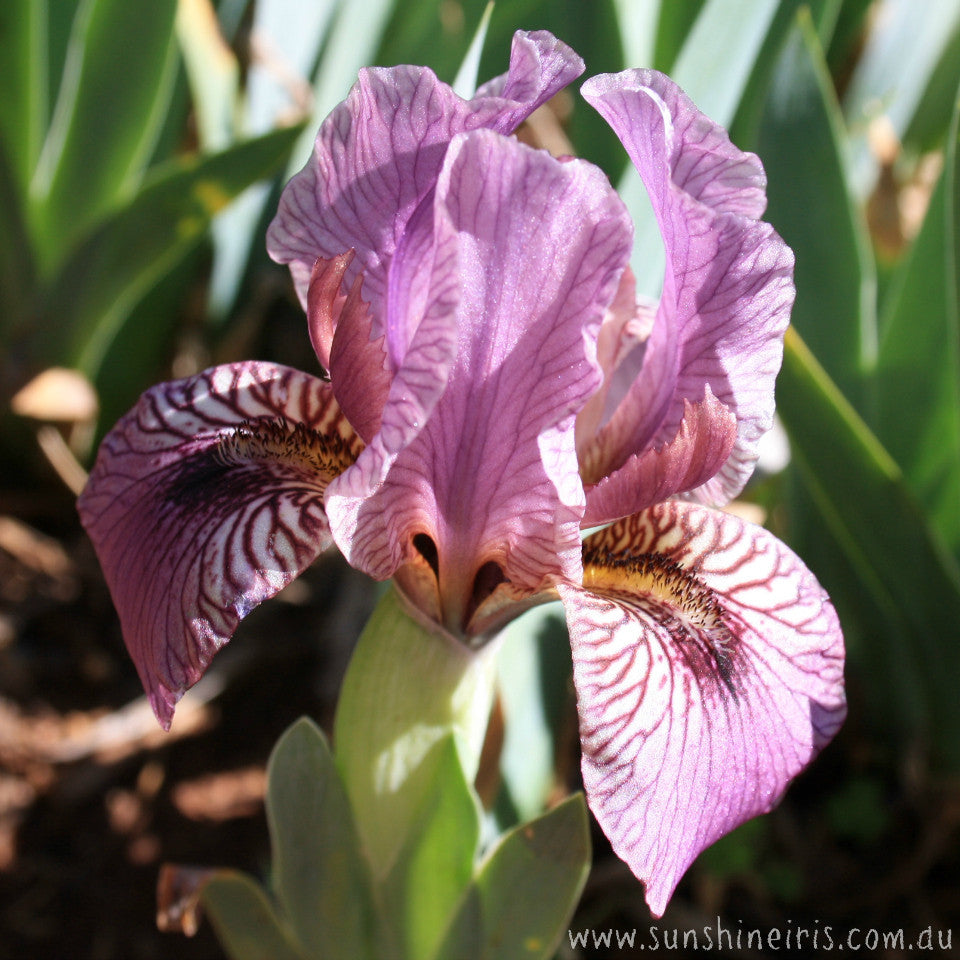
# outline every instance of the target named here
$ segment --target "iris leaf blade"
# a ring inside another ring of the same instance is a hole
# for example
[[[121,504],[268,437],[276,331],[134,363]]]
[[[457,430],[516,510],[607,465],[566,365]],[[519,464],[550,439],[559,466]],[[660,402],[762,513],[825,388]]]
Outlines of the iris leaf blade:
[[[174,27],[176,0],[160,0],[147,4],[131,4],[125,0],[85,0],[78,10],[70,40],[60,92],[32,186],[43,273],[49,275],[77,237],[137,185],[151,155],[175,86],[177,61]]]
[[[822,358],[832,379],[863,415],[867,413],[864,374],[876,360],[876,275],[865,222],[848,185],[845,165],[846,135],[823,55],[809,12],[802,10],[797,16],[786,45],[778,61],[760,123],[756,148],[762,159],[768,176],[768,219],[794,251],[797,295],[791,319],[817,358]]]
[[[110,343],[134,305],[204,236],[212,216],[248,185],[279,168],[300,131],[297,126],[246,141],[217,154],[174,161],[156,170],[130,202],[104,221],[77,248],[44,294],[42,316],[56,318],[61,332],[54,344],[45,344],[49,361],[77,366],[94,379]]]
[[[406,956],[411,958],[432,956],[472,876],[480,831],[478,798],[464,775],[454,737],[449,736],[434,748],[435,758],[432,789],[424,798],[413,829],[382,886],[382,898],[387,916],[392,918],[400,933]]]
[[[787,334],[784,364],[778,382],[778,409],[790,436],[794,457],[826,525],[844,553],[857,582],[825,582],[830,593],[854,594],[859,591],[876,612],[871,625],[882,632],[875,638],[887,645],[886,661],[890,669],[904,669],[916,678],[922,695],[920,729],[904,732],[928,740],[935,765],[954,771],[960,770],[960,707],[954,693],[960,686],[960,663],[956,656],[956,626],[960,621],[960,569],[926,519],[907,486],[900,469],[792,329]],[[899,687],[896,673],[886,680]]]
[[[322,731],[305,717],[291,726],[275,745],[268,767],[267,815],[272,841],[274,880],[280,905],[308,954],[338,960],[360,960],[370,957],[374,912],[368,867],[363,857],[348,798]]]
[[[435,960],[464,960],[467,956],[490,960],[545,960],[553,955],[568,924],[587,878],[590,864],[590,847],[587,808],[582,794],[576,794],[536,820],[522,825],[504,835],[482,865],[462,902]]]
[[[960,307],[957,283],[958,229],[957,216],[960,104],[954,110],[945,166],[920,232],[899,271],[885,305],[877,372],[879,410],[878,434],[903,469],[912,490],[955,555],[960,557]]]
[[[221,944],[231,960],[260,960],[268,956],[273,960],[308,960],[308,955],[295,944],[277,916],[273,905],[260,886],[247,876],[233,871],[223,870],[216,872],[204,885],[201,895],[201,901],[214,926]]]

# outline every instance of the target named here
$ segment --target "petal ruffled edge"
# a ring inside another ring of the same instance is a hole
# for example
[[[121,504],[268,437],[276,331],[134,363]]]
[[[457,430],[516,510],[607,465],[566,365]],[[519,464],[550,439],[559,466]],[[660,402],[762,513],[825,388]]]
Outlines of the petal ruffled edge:
[[[187,379],[160,384],[146,392],[103,441],[91,476],[77,503],[81,518],[94,544],[120,619],[124,638],[159,721],[168,729],[178,698],[197,681],[244,616],[296,577],[331,542],[322,501],[327,482],[351,464],[363,446],[337,408],[329,383],[280,365],[250,362],[215,367]]]
[[[620,459],[671,439],[683,415],[683,400],[699,400],[708,384],[715,396],[735,413],[738,425],[737,442],[717,478],[695,493],[704,502],[724,502],[742,490],[754,467],[759,439],[772,426],[774,382],[782,359],[782,341],[794,299],[792,253],[770,226],[757,220],[765,206],[765,177],[759,159],[732,146],[725,131],[708,119],[668,77],[648,69],[594,77],[582,87],[583,96],[605,117],[625,145],[650,194],[667,251],[667,270],[663,293],[640,375],[619,409],[609,429],[619,437]]]
[[[310,160],[286,185],[267,235],[267,250],[277,262],[289,264],[300,300],[305,307],[310,275],[317,258],[331,259],[351,248],[358,256],[346,277],[348,287],[361,269],[365,274],[364,294],[377,318],[382,315],[389,261],[413,213],[434,186],[449,142],[456,134],[484,126],[508,134],[547,99],[582,73],[584,63],[570,48],[545,31],[515,34],[508,73],[482,88],[471,101],[462,100],[427,67],[406,66],[361,69],[356,85],[321,125]]]
[[[633,514],[673,496],[694,490],[712,479],[727,461],[736,440],[737,426],[734,415],[712,395],[708,386],[704,398],[696,404],[684,399],[684,415],[676,436],[660,447],[632,457],[621,467],[586,489],[587,505],[581,526],[588,527],[599,526]]]
[[[583,753],[583,776],[590,806],[615,850],[645,884],[648,904],[655,915],[661,916],[678,881],[700,851],[745,820],[773,808],[790,782],[834,735],[845,717],[842,634],[830,600],[802,562],[770,533],[730,515],[694,504],[674,501],[655,506],[584,541],[584,585],[558,583],[571,634]]]

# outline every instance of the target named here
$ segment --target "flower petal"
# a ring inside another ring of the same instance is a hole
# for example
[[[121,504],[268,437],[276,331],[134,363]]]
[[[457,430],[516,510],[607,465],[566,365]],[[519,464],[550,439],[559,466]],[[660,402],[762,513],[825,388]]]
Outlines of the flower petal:
[[[650,909],[659,917],[681,876],[700,851],[743,821],[773,808],[792,779],[834,734],[845,716],[842,637],[836,615],[824,591],[798,558],[772,535],[733,516],[690,503],[671,501],[651,508],[584,541],[584,585],[559,584],[571,634],[583,750],[583,774],[590,805],[616,851],[644,883]]]
[[[704,400],[694,404],[684,399],[684,415],[677,434],[670,442],[632,457],[621,467],[586,490],[587,506],[582,523],[584,527],[598,526],[635,513],[672,496],[693,490],[713,478],[727,460],[736,439],[737,423],[731,412],[713,396],[708,387]]]
[[[322,365],[330,372],[334,394],[342,411],[360,438],[369,443],[380,429],[382,414],[389,394],[391,379],[382,337],[372,340],[372,320],[368,304],[361,298],[362,274],[356,276],[348,294],[342,294],[341,286],[344,274],[353,257],[351,252],[329,260],[318,259],[313,269],[308,296],[308,326],[313,346]]]
[[[362,445],[341,415],[327,383],[286,367],[263,363],[239,363],[212,368],[196,376],[152,387],[105,438],[89,481],[78,502],[81,518],[96,548],[121,621],[124,637],[159,720],[168,728],[176,701],[200,676],[246,614],[298,575],[330,541],[322,500],[328,480],[352,464]]]
[[[765,178],[758,158],[735,149],[724,130],[705,117],[672,81],[653,70],[635,70],[592,78],[581,90],[617,132],[644,180],[655,210],[667,252],[667,266],[662,297],[639,377],[609,424],[621,462],[630,455],[673,438],[683,415],[683,400],[702,400],[705,386],[737,416],[738,440],[717,479],[698,493],[705,500],[727,500],[741,490],[752,471],[759,439],[772,425],[774,381],[782,360],[782,340],[794,298],[792,253],[770,226],[758,221],[765,204]]]
[[[362,70],[346,100],[334,109],[319,131],[311,160],[286,186],[266,240],[269,252],[279,262],[288,263],[305,307],[310,275],[317,258],[331,259],[351,248],[358,254],[346,276],[348,286],[359,271],[365,271],[364,295],[377,318],[383,315],[387,265],[412,215],[436,183],[449,141],[458,133],[485,126],[509,134],[542,103],[582,73],[583,60],[549,33],[517,33],[514,38],[509,73],[481,90],[475,98],[465,102],[427,68],[403,66]]]
[[[600,382],[594,347],[600,319],[613,296],[629,252],[631,227],[622,205],[599,170],[581,161],[561,162],[490,131],[475,131],[453,141],[436,192],[433,225],[439,245],[452,238],[459,252],[450,265],[459,288],[456,359],[446,389],[421,433],[397,458],[380,489],[348,518],[338,501],[347,477],[331,486],[327,501],[334,535],[353,563],[377,578],[387,577],[416,555],[415,536],[429,537],[445,606],[444,621],[453,632],[465,630],[472,608],[504,579],[533,590],[549,572],[579,577],[579,520],[584,506],[573,441],[573,417]]]

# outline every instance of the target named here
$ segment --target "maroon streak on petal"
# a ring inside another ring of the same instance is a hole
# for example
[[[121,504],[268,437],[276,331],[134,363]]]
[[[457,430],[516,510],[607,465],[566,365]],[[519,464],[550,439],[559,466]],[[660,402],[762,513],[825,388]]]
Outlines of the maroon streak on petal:
[[[703,115],[672,81],[655,71],[636,70],[593,78],[584,85],[583,94],[609,122],[623,142],[642,177],[652,200],[667,252],[667,268],[657,318],[645,350],[642,369],[629,395],[608,424],[606,445],[618,444],[621,459],[672,438],[680,424],[684,399],[699,400],[705,384],[736,415],[739,438],[717,479],[697,494],[703,499],[726,500],[740,491],[752,471],[759,439],[772,423],[774,382],[782,357],[782,342],[794,296],[792,253],[771,228],[755,219],[763,212],[765,180],[758,158],[735,149],[722,129]]]
[[[330,371],[330,354],[334,333],[342,311],[346,297],[341,290],[344,274],[354,255],[352,250],[327,260],[318,258],[312,268],[307,296],[307,307],[308,329],[313,348],[324,370]]]
[[[732,413],[714,397],[707,386],[706,396],[696,404],[684,399],[684,415],[675,438],[662,446],[631,457],[623,466],[586,489],[587,505],[582,527],[599,526],[619,518],[631,515],[673,496],[693,490],[713,478],[727,460],[736,440],[736,421]]]
[[[349,517],[341,516],[338,496],[348,477],[331,486],[328,507],[336,540],[356,564],[377,578],[389,576],[418,552],[434,556],[446,626],[454,633],[465,631],[473,611],[505,580],[524,590],[536,590],[548,573],[580,578],[579,521],[584,505],[573,440],[573,418],[599,384],[594,342],[601,318],[614,293],[630,249],[630,225],[622,205],[599,170],[581,161],[563,163],[490,131],[475,131],[453,140],[436,192],[433,222],[437,244],[452,240],[458,252],[450,264],[459,293],[456,357],[447,386],[420,434],[397,457],[381,487]]]
[[[331,542],[322,500],[328,482],[353,463],[363,445],[338,410],[329,384],[284,366],[252,362],[219,366],[187,379],[161,384],[149,390],[103,441],[94,469],[77,505],[95,547],[121,621],[124,637],[159,720],[168,728],[177,699],[200,678],[219,648],[228,641],[240,619],[298,575]]]
[[[584,781],[591,807],[616,851],[644,883],[651,911],[660,916],[681,876],[700,851],[740,823],[775,806],[790,781],[834,735],[845,715],[842,635],[829,598],[799,559],[767,531],[698,504],[673,501],[654,506],[585,540],[583,586],[559,583],[571,636],[580,719]]]
[[[344,295],[341,285],[345,271],[353,257],[352,251],[330,260],[317,260],[312,273],[308,297],[308,325],[313,346],[321,363],[330,374],[335,397],[343,413],[356,432],[368,444],[379,430],[391,383],[382,336],[372,342],[372,319],[368,304],[361,298],[362,274],[356,276],[348,293]]]
[[[536,108],[582,73],[583,61],[571,50],[546,32],[518,33],[514,36],[509,73],[486,86],[471,100],[465,102],[427,68],[411,66],[364,69],[345,101],[335,108],[319,130],[312,158],[285,188],[267,238],[268,251],[278,262],[289,263],[299,294],[305,305],[311,270],[318,257],[329,259],[352,247],[358,256],[347,273],[348,285],[361,269],[365,274],[364,297],[371,302],[374,318],[383,318],[387,266],[413,212],[435,185],[449,142],[458,133],[483,127],[510,134]]]

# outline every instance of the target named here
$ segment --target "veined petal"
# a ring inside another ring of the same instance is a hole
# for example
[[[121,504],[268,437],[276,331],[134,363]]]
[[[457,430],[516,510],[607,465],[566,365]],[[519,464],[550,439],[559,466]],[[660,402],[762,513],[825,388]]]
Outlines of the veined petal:
[[[695,404],[684,399],[684,415],[676,436],[663,446],[629,458],[625,464],[586,490],[587,505],[582,527],[598,526],[635,513],[678,494],[692,491],[712,479],[727,460],[736,440],[737,425],[733,414],[710,393],[708,386],[705,399]]]
[[[571,50],[546,32],[515,34],[509,73],[481,90],[471,101],[462,100],[428,68],[410,66],[364,69],[345,101],[335,108],[319,130],[312,158],[286,187],[267,237],[268,252],[279,262],[288,263],[304,306],[312,268],[317,258],[331,259],[351,248],[358,254],[345,277],[349,287],[359,270],[365,273],[363,296],[371,302],[374,317],[382,317],[388,263],[412,215],[436,183],[448,144],[457,133],[485,127],[509,134],[540,105],[582,73],[583,61]]]
[[[360,437],[368,444],[379,431],[391,384],[383,338],[372,339],[372,319],[368,305],[361,297],[362,273],[356,276],[348,294],[343,294],[341,287],[344,274],[353,257],[352,251],[331,260],[317,260],[312,273],[308,297],[308,326],[313,346],[324,368],[330,371],[334,395],[344,415]]]
[[[700,851],[743,821],[774,807],[790,781],[834,734],[845,716],[842,637],[834,610],[820,585],[792,552],[763,529],[697,504],[670,500],[614,525],[584,541],[584,585],[559,584],[571,634],[583,749],[583,776],[590,805],[614,848],[646,886],[647,901],[655,915],[661,915],[680,877]]]
[[[355,564],[379,579],[393,574],[404,560],[415,561],[419,542],[434,561],[444,603],[444,621],[453,632],[465,631],[472,609],[503,579],[532,590],[550,573],[579,578],[579,520],[584,506],[572,434],[575,415],[599,383],[594,344],[600,319],[613,296],[629,252],[631,230],[625,210],[600,171],[581,161],[561,162],[490,131],[476,131],[453,140],[437,187],[433,223],[437,244],[455,241],[458,294],[456,359],[446,388],[420,434],[397,457],[381,487],[348,518],[337,501],[348,477],[331,486],[327,505],[337,541]]]
[[[331,542],[322,500],[328,482],[352,463],[363,446],[339,411],[328,383],[289,368],[267,363],[239,363],[212,368],[188,379],[161,384],[149,390],[104,440],[89,481],[78,502],[81,518],[94,544],[121,621],[124,637],[159,720],[168,728],[177,700],[200,676],[246,614],[297,576]]]
[[[782,359],[782,340],[794,298],[792,253],[770,226],[758,221],[765,204],[765,178],[758,158],[734,148],[723,129],[704,116],[671,80],[652,70],[634,70],[592,78],[581,90],[622,139],[649,192],[666,247],[667,266],[662,297],[639,377],[606,429],[616,438],[620,459],[673,438],[683,415],[683,400],[699,401],[707,384],[716,398],[736,414],[738,440],[716,480],[698,492],[701,499],[723,501],[739,493],[752,471],[759,439],[772,424],[774,381]]]

